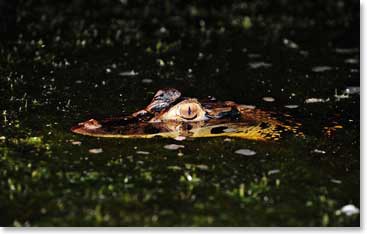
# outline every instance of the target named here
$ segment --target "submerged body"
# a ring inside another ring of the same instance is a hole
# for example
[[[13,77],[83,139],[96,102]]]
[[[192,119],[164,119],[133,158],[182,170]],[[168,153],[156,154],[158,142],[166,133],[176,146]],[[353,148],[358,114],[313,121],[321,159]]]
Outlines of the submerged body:
[[[272,113],[257,109],[252,106],[242,105],[235,103],[231,101],[221,102],[210,100],[199,101],[194,98],[181,98],[181,93],[174,89],[158,90],[149,105],[145,108],[134,113],[130,116],[97,120],[91,119],[81,123],[71,129],[75,133],[86,135],[99,137],[122,138],[150,138],[158,136],[174,138],[199,137],[215,137],[219,136],[236,137],[257,140],[278,140],[284,132],[290,132],[300,134],[298,130],[300,124],[291,122],[290,124],[281,121],[275,118]]]

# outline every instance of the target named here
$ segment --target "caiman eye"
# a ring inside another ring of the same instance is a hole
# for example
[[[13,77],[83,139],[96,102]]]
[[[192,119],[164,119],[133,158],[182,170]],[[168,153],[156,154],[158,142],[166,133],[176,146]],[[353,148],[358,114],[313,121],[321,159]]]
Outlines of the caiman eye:
[[[188,120],[192,120],[192,119],[196,118],[196,117],[198,113],[198,106],[195,104],[189,103],[185,103],[187,104],[182,104],[182,106],[180,108],[179,113],[181,117]]]

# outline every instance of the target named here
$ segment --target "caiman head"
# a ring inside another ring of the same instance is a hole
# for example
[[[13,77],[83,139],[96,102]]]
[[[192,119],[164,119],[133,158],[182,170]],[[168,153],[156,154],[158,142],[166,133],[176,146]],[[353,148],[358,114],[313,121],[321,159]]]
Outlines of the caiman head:
[[[199,102],[196,98],[182,98],[180,92],[175,89],[171,88],[169,89],[163,89],[158,91],[154,96],[150,104],[145,108],[133,114],[134,117],[143,117],[147,120],[152,123],[168,121],[187,122],[207,121],[207,120],[239,115],[235,102],[225,102],[221,103],[208,101],[203,103]]]

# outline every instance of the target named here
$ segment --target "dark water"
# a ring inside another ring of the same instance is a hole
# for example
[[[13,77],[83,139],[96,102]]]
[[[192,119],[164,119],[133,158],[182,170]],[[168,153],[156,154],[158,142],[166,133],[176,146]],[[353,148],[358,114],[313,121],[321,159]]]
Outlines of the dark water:
[[[78,0],[67,4],[53,1],[20,1],[18,8],[17,27],[14,39],[1,43],[0,68],[0,210],[0,225],[5,226],[249,226],[359,226],[360,188],[360,112],[359,93],[335,97],[335,91],[340,96],[349,87],[359,87],[359,3],[355,1],[323,1],[301,2],[283,0],[276,3],[265,1],[246,2],[238,1],[128,1],[86,1]],[[261,142],[237,139],[207,138],[178,142],[172,139],[124,140],[91,138],[72,134],[68,129],[76,123],[87,119],[128,114],[146,105],[157,90],[164,87],[178,88],[185,96],[203,98],[211,95],[220,100],[229,100],[291,115],[303,124],[305,138],[290,136],[275,142]],[[239,149],[255,150],[256,155],[246,156],[233,153]],[[164,149],[166,144],[181,144],[185,147],[175,151]],[[102,148],[103,153],[93,154],[88,150]],[[353,213],[348,216],[345,205],[351,205]],[[273,97],[275,102],[265,102],[262,97]],[[322,99],[315,103],[305,103],[311,98]],[[326,134],[328,127],[334,127],[330,134]],[[293,110],[285,105],[298,105]]]

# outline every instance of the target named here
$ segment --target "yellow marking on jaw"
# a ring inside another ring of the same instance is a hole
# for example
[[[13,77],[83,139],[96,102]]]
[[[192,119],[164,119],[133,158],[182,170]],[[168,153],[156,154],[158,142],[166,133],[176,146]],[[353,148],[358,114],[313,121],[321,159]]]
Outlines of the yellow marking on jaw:
[[[220,137],[224,136],[229,137],[234,137],[253,140],[278,140],[283,132],[289,132],[294,133],[298,136],[304,136],[302,132],[298,131],[301,125],[302,124],[288,120],[287,122],[292,124],[292,126],[271,117],[271,114],[267,112],[255,109],[250,109],[242,111],[242,117],[243,121],[225,123],[214,120],[205,121],[187,122],[183,123],[182,121],[169,120],[156,123],[151,123],[159,129],[162,129],[163,132],[152,134],[139,133],[133,134],[119,134],[104,132],[103,125],[101,129],[92,129],[84,128],[83,125],[72,129],[73,132],[85,135],[109,138],[144,138],[148,139],[158,136],[166,138],[175,138],[181,136],[192,138],[209,137]],[[233,130],[235,131],[214,133],[213,134],[212,130],[219,127]],[[190,130],[184,126],[191,126]],[[266,127],[261,125],[266,122]],[[137,124],[136,128],[139,128],[139,124]],[[335,128],[340,128],[339,126]]]

